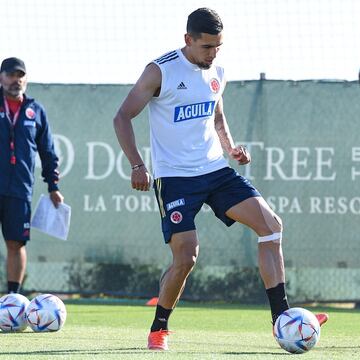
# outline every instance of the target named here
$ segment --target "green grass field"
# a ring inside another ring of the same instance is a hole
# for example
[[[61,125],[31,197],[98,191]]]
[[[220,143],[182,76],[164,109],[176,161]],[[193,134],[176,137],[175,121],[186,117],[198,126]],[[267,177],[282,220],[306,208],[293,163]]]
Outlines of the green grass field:
[[[343,359],[360,359],[360,312],[355,310],[324,309],[330,314],[330,321],[323,327],[320,341],[316,348],[304,355],[291,355],[280,349],[272,336],[269,310],[264,307],[208,304],[204,305],[180,304],[173,314],[170,323],[171,328],[174,332],[169,339],[170,352],[151,352],[146,349],[146,338],[154,313],[154,307],[135,305],[67,304],[68,318],[63,330],[56,333],[35,333],[30,330],[20,333],[0,333],[0,359],[100,359],[231,359],[285,359],[289,356],[299,356],[303,359],[322,359],[326,360]],[[316,312],[321,309],[311,309]]]

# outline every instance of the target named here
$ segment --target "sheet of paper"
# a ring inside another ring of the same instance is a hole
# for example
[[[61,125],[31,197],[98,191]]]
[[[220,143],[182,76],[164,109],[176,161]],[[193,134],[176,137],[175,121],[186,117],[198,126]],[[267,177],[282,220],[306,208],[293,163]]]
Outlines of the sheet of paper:
[[[57,238],[62,240],[66,240],[69,232],[71,215],[71,207],[63,202],[59,204],[58,208],[55,207],[49,197],[42,194],[39,200],[33,215],[31,223],[31,227],[43,232],[49,235]]]

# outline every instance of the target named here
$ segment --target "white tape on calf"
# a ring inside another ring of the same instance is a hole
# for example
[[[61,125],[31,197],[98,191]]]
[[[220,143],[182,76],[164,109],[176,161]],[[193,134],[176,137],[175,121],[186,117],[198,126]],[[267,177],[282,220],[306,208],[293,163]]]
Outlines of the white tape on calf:
[[[259,237],[258,240],[259,244],[261,242],[265,242],[272,241],[281,243],[282,237],[282,232],[277,232],[270,235]]]

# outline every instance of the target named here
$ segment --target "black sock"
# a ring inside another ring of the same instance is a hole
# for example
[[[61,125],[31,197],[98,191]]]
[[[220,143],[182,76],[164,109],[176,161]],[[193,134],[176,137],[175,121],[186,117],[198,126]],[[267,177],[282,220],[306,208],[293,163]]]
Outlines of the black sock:
[[[8,281],[8,293],[19,293],[21,285],[20,283],[16,282]]]
[[[151,332],[158,331],[161,329],[164,330],[168,330],[168,320],[173,309],[166,309],[159,305],[157,305],[156,311],[155,318],[151,327]]]
[[[282,312],[290,308],[287,299],[285,288],[285,284],[283,283],[279,283],[276,287],[267,289],[266,292],[269,300],[272,316],[272,321],[274,325],[276,320],[279,317]]]

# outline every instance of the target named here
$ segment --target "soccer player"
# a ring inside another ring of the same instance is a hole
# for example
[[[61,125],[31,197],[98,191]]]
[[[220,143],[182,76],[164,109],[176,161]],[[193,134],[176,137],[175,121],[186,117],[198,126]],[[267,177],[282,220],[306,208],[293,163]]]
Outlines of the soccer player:
[[[289,307],[286,295],[284,265],[281,243],[283,229],[281,219],[272,210],[252,184],[230,167],[223,154],[243,165],[251,162],[250,154],[244,146],[235,146],[224,115],[222,96],[225,86],[224,69],[213,62],[223,43],[223,24],[217,13],[209,8],[199,8],[188,16],[184,47],[167,53],[147,65],[145,69],[121,106],[114,120],[114,126],[120,144],[131,165],[131,183],[133,188],[140,191],[149,191],[151,177],[137,148],[131,121],[149,104],[149,114],[151,138],[151,150],[155,192],[159,207],[164,239],[172,251],[173,263],[161,278],[159,298],[155,316],[148,338],[148,349],[167,350],[168,320],[182,293],[188,276],[194,267],[199,251],[199,244],[194,219],[204,203],[208,204],[218,218],[228,226],[236,222],[246,225],[255,231],[258,237],[258,259],[260,272],[270,303],[273,324],[280,314]],[[327,318],[325,314],[321,316],[323,323]]]
[[[64,199],[58,188],[59,174],[57,170],[58,159],[54,151],[53,141],[45,111],[41,105],[25,94],[27,79],[25,64],[21,59],[12,57],[2,60],[0,71],[0,142],[1,146],[0,153],[0,221],[7,249],[7,265],[8,293],[18,293],[25,274],[27,256],[25,245],[30,238],[31,201],[34,181],[35,157],[37,151],[39,153],[42,165],[42,175],[48,186],[50,197],[55,207]]]

